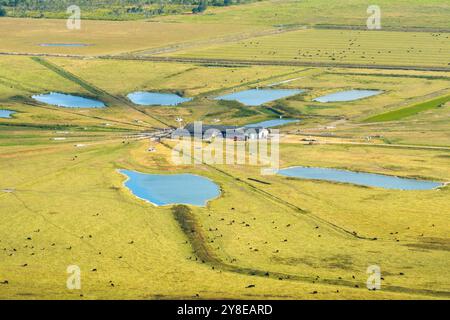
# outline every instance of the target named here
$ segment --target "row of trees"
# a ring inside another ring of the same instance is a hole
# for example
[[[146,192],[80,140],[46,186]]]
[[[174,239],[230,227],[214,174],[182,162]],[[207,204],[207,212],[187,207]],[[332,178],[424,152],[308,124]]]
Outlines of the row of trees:
[[[228,6],[234,3],[238,4],[240,3],[249,2],[252,0],[48,0],[44,1],[40,0],[0,0],[0,6],[15,8],[20,7],[32,10],[42,10],[61,9],[66,8],[71,5],[77,5],[81,7],[96,7],[94,8],[113,6],[135,6],[135,7],[158,4],[163,5],[191,5],[200,7],[215,6]]]
[[[108,18],[127,19],[133,16],[146,17],[164,14],[175,14],[185,12],[192,9],[192,13],[199,13],[203,12],[210,6],[227,6],[252,2],[258,0],[0,0],[0,16],[10,15],[24,17],[30,16],[37,17],[43,17],[48,16],[53,17],[64,14],[67,8],[72,5],[77,5],[92,18]],[[2,7],[9,10],[1,9]],[[100,17],[97,15],[105,15]]]

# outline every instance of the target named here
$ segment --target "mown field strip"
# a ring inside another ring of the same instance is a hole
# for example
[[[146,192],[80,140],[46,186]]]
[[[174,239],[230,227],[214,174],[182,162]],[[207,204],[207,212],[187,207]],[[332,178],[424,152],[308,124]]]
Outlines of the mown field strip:
[[[369,123],[376,122],[397,121],[418,114],[418,113],[437,108],[445,104],[450,101],[450,94],[442,97],[437,98],[427,101],[419,103],[406,107],[395,110],[370,117],[363,121]]]
[[[188,57],[218,59],[228,59],[281,60],[295,60],[305,62],[330,62],[356,64],[425,66],[434,67],[445,67],[449,65],[450,33],[411,33],[378,31],[332,30],[325,30],[309,29],[307,30],[295,31],[274,36],[267,36],[243,41],[233,44],[211,46],[198,49],[181,51],[172,55],[179,57]]]

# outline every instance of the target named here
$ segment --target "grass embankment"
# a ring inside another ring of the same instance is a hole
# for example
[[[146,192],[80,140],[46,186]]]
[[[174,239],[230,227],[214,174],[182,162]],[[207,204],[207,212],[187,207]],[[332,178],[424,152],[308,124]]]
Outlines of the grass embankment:
[[[408,117],[418,114],[418,113],[437,108],[442,106],[450,101],[450,95],[445,96],[441,97],[435,99],[417,104],[407,107],[385,113],[370,117],[364,120],[364,122],[377,122],[394,121],[401,120]]]
[[[32,57],[31,59],[47,68],[70,81],[74,82],[83,88],[91,93],[97,98],[101,99],[110,98],[105,92],[89,84],[85,81],[61,68],[43,58],[37,57]]]

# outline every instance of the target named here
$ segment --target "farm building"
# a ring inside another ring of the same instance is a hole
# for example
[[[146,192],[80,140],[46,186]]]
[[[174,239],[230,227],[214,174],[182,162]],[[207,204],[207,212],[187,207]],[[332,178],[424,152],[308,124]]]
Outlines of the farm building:
[[[173,132],[172,137],[175,138],[186,136],[194,137],[195,136],[200,136],[204,140],[211,140],[214,138],[219,137],[241,141],[264,139],[266,139],[270,133],[268,129],[263,127],[254,127],[250,128],[246,127],[217,125],[202,125],[196,126],[193,124],[189,124],[183,129],[178,129]]]

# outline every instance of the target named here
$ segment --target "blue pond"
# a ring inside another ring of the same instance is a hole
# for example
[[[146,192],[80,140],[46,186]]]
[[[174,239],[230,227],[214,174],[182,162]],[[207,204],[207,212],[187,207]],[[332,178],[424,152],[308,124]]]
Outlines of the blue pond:
[[[253,89],[225,95],[214,98],[217,100],[237,101],[245,105],[250,106],[258,106],[262,104],[284,98],[302,93],[305,90],[295,89]]]
[[[148,201],[157,206],[162,206],[176,204],[182,204],[200,206],[206,206],[208,201],[218,197],[220,194],[220,188],[215,183],[208,179],[197,175],[189,174],[146,174],[128,170],[120,170],[120,172],[129,178],[124,184],[137,197]]]
[[[134,104],[141,105],[149,106],[153,105],[174,106],[192,100],[191,98],[183,98],[176,94],[167,93],[147,92],[134,92],[127,95],[127,96]]]
[[[297,119],[274,119],[272,120],[263,121],[261,122],[247,125],[244,127],[250,128],[261,127],[266,128],[270,128],[277,127],[285,125],[289,123],[299,122],[299,120]]]
[[[320,102],[341,102],[352,101],[361,99],[377,95],[382,93],[382,91],[378,90],[348,90],[350,91],[346,91],[338,92],[320,97],[319,97],[313,100],[315,101]]]
[[[74,108],[101,108],[106,107],[104,103],[100,101],[79,96],[70,95],[68,94],[56,93],[52,93],[40,95],[35,95],[31,97],[40,102],[61,107]]]
[[[43,43],[38,45],[45,47],[83,47],[88,46],[87,44],[75,43]]]
[[[359,185],[389,189],[404,190],[430,190],[441,186],[442,184],[436,182],[412,179],[398,177],[378,174],[362,173],[343,170],[325,168],[305,167],[292,167],[285,169],[279,170],[278,173],[285,176],[306,179],[322,180],[354,184]]]
[[[11,114],[12,114],[16,113],[14,111],[6,110],[0,110],[0,118],[11,118]]]

